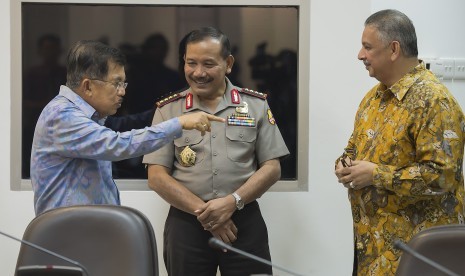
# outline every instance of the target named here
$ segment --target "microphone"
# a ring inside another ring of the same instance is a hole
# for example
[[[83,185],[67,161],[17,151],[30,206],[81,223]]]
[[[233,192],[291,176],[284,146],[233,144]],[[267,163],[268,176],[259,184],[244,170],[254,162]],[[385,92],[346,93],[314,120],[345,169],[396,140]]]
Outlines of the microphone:
[[[396,240],[394,240],[393,244],[395,248],[408,253],[414,257],[429,265],[442,272],[448,275],[453,276],[460,276],[460,275],[454,272],[434,261],[417,252],[411,248],[406,244],[397,238]]]
[[[236,248],[229,245],[216,238],[212,237],[213,238],[210,238],[208,243],[210,247],[223,250],[224,249],[229,250],[254,260],[268,265],[276,268],[280,270],[288,273],[295,276],[303,276],[303,275],[289,270],[285,268],[278,265],[274,264],[267,260],[254,255]]]
[[[74,265],[82,269],[84,274],[83,276],[89,276],[88,270],[87,270],[85,266],[76,261],[54,252],[32,243],[25,240],[19,239],[1,231],[0,230],[0,234],[9,238],[17,241],[28,246],[36,249],[44,253],[48,254],[65,261]]]

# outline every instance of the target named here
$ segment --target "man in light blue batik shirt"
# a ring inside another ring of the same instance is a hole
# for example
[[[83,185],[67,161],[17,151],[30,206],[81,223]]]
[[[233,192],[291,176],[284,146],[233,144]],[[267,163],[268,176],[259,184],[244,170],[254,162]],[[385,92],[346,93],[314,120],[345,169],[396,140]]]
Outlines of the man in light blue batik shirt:
[[[37,122],[32,146],[31,161],[31,180],[34,193],[34,202],[36,215],[57,207],[87,204],[120,204],[119,192],[112,177],[112,169],[111,162],[147,154],[180,137],[183,129],[196,129],[204,133],[210,130],[210,120],[224,122],[223,119],[201,112],[189,115],[181,116],[153,126],[124,132],[116,132],[103,125],[107,116],[115,114],[117,110],[121,106],[127,85],[124,67],[126,58],[119,50],[95,41],[79,41],[70,51],[67,58],[67,86],[61,86],[59,93],[43,110]]]

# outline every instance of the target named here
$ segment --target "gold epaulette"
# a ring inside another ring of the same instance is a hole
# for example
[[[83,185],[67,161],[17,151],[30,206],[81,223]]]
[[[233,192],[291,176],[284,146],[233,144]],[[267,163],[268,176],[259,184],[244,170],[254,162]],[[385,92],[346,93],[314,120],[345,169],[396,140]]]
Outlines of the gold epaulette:
[[[267,97],[267,94],[256,91],[246,88],[241,88],[243,89],[239,92],[243,93],[259,98],[264,99],[264,101]]]
[[[162,99],[156,102],[157,107],[159,108],[169,103],[181,98],[185,97],[186,96],[179,93],[173,93]]]

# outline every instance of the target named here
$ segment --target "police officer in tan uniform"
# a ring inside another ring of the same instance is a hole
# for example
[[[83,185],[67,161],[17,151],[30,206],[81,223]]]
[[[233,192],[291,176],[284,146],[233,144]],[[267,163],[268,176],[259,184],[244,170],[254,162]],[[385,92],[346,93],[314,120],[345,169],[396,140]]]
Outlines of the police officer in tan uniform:
[[[149,186],[171,205],[165,225],[164,236],[164,260],[169,275],[215,275],[219,266],[222,275],[272,274],[271,267],[243,257],[232,252],[219,251],[208,246],[208,241],[212,236],[243,250],[266,259],[270,260],[267,229],[256,200],[280,178],[280,166],[279,159],[289,154],[286,146],[267,103],[265,94],[234,86],[226,77],[231,71],[234,62],[228,38],[217,29],[209,27],[191,32],[187,39],[186,46],[184,72],[190,88],[180,93],[175,93],[160,101],[153,120],[154,124],[191,112],[203,111],[226,119],[227,123],[211,122],[204,125],[205,133],[183,130],[183,135],[172,143],[144,157],[143,162],[148,165],[148,178]]]

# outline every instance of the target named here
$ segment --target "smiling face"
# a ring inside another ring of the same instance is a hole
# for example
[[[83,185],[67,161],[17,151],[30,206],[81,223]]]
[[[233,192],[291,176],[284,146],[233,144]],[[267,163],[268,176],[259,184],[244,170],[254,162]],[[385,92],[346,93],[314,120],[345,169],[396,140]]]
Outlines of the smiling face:
[[[392,51],[390,45],[383,41],[379,39],[378,30],[374,27],[369,25],[365,27],[362,36],[362,47],[358,55],[358,59],[362,61],[368,71],[370,76],[375,78],[379,81],[382,82],[390,77],[390,73],[392,64]]]
[[[109,69],[106,78],[99,80],[95,80],[89,79],[89,89],[87,92],[87,101],[90,105],[96,109],[100,116],[98,117],[102,118],[116,113],[118,108],[120,108],[125,94],[125,90],[122,86],[117,88],[117,84],[125,81],[126,76],[125,75],[124,66],[119,65],[109,61]]]
[[[225,76],[230,73],[235,59],[230,54],[226,59],[221,56],[221,44],[219,40],[211,38],[208,38],[203,40],[189,43],[186,48],[184,70],[186,79],[193,93],[202,98],[214,98],[224,94],[226,87]]]

